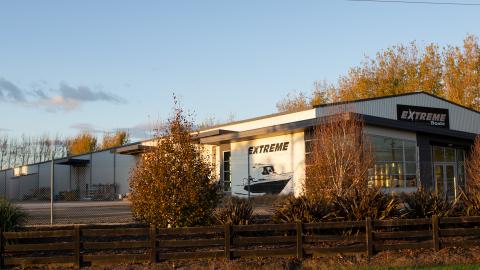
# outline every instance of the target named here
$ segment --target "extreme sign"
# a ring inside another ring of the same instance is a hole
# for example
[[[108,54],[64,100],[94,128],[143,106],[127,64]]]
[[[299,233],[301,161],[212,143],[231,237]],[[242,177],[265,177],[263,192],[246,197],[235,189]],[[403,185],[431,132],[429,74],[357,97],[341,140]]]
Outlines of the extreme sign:
[[[278,143],[262,145],[250,147],[249,146],[248,151],[250,155],[255,154],[265,153],[282,151],[286,151],[288,150],[289,142],[284,142],[282,143]]]
[[[399,120],[412,122],[421,124],[426,125],[440,127],[449,128],[449,118],[448,109],[425,107],[416,106],[404,105],[397,104],[397,119]]]

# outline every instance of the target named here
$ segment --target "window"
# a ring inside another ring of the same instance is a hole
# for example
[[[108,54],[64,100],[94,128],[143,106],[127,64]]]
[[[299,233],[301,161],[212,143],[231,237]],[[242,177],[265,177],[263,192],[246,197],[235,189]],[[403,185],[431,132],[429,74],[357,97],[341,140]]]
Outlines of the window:
[[[374,156],[375,161],[374,166],[369,172],[369,184],[387,188],[395,188],[416,187],[418,178],[417,175],[417,151],[416,142],[380,136],[370,136],[370,140],[373,146]]]
[[[230,162],[231,152],[227,151],[229,152],[223,152],[223,185],[224,191],[231,191],[231,167]]]

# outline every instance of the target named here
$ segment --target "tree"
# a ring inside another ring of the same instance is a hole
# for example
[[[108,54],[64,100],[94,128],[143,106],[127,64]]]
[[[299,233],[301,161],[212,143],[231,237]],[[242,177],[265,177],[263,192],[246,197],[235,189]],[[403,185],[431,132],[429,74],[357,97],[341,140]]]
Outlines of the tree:
[[[323,89],[320,93],[320,102],[340,102],[420,91],[427,92],[476,110],[480,110],[480,47],[477,36],[469,35],[464,39],[463,47],[447,46],[441,49],[437,44],[431,43],[422,48],[418,47],[416,43],[412,42],[407,45],[398,44],[377,53],[374,58],[367,57],[357,66],[350,68],[346,75],[340,76],[335,86],[324,83]],[[303,94],[298,96],[294,95],[288,96],[277,105],[278,111],[294,111],[304,109],[308,103],[316,105],[315,98],[308,99],[307,95]],[[314,90],[311,95],[316,95]]]
[[[340,101],[346,101],[412,92],[420,90],[438,95],[442,95],[442,66],[441,57],[437,45],[433,44],[428,45],[423,51],[419,50],[414,41],[407,46],[403,45],[397,45],[377,53],[375,59],[365,58],[360,67],[351,68],[346,76],[341,76],[339,80],[337,94],[336,98]]]
[[[218,188],[215,182],[212,164],[202,152],[203,146],[194,143],[192,139],[193,123],[187,119],[175,98],[175,104],[173,116],[168,120],[168,124],[161,137],[157,137],[154,148],[142,156],[132,174],[130,179],[132,210],[136,218],[158,226],[164,226],[178,227],[208,224],[212,217],[214,209],[218,201]]]
[[[361,118],[355,114],[340,112],[329,117],[323,122],[319,123],[313,130],[312,145],[312,149],[311,154],[307,161],[305,188],[305,194],[310,198],[314,199],[319,196],[323,198],[336,196],[340,197],[353,188],[358,189],[367,188],[368,174],[368,170],[373,167],[373,156],[369,145],[363,133],[364,124]]]
[[[465,164],[468,178],[467,179],[467,184],[468,192],[480,192],[480,135],[478,135],[475,140],[475,141],[467,158]]]
[[[105,133],[103,137],[102,144],[101,148],[104,149],[121,146],[129,142],[129,136],[127,132],[123,131],[118,131],[112,135]]]
[[[444,57],[445,73],[444,77],[446,93],[446,98],[450,100],[476,110],[480,110],[480,47],[478,43],[478,38],[472,35],[470,35],[465,38],[463,46],[463,52],[461,48],[448,46],[444,53]]]
[[[95,151],[97,150],[97,138],[95,137],[91,134],[87,132],[84,132],[67,141],[69,155],[78,155]]]

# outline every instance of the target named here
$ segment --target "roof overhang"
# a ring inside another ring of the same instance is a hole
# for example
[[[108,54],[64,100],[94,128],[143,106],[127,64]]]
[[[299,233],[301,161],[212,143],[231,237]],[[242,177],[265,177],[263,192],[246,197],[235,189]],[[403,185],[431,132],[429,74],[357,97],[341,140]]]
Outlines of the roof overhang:
[[[129,145],[123,146],[112,150],[112,152],[119,154],[130,155],[138,155],[146,152],[153,148],[153,146],[149,146],[140,144],[133,144]]]
[[[225,134],[203,138],[200,139],[200,143],[218,145],[232,142],[250,140],[286,134],[298,132],[320,125],[326,122],[331,116],[325,116],[316,118],[277,125],[250,130],[237,132],[232,132]],[[457,138],[461,139],[472,140],[475,138],[476,134],[448,129],[437,127],[424,126],[413,123],[378,117],[353,113],[345,113],[344,117],[349,118],[354,117],[361,117],[366,125],[370,125],[401,130],[426,133]]]
[[[65,158],[55,161],[55,164],[60,165],[64,165],[77,166],[79,167],[88,165],[90,162],[91,161],[86,159],[70,158]]]

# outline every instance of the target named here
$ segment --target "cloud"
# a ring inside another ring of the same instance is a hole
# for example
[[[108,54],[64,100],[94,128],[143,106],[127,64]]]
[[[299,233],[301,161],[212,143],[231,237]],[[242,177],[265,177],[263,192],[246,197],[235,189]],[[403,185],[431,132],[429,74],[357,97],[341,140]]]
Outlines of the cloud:
[[[117,104],[126,103],[125,99],[114,94],[101,90],[94,90],[86,86],[79,86],[75,87],[65,83],[61,83],[58,88],[54,88],[47,91],[40,88],[45,87],[46,84],[43,80],[41,84],[36,84],[37,89],[29,91],[22,89],[13,83],[3,78],[0,78],[0,102],[4,102],[21,103],[27,106],[38,106],[43,108],[48,112],[71,111],[76,109],[85,103],[102,101]]]
[[[20,102],[24,102],[26,99],[24,93],[21,89],[11,82],[3,78],[0,78],[0,101]]]
[[[70,126],[70,128],[75,129],[81,132],[98,133],[104,133],[104,130],[102,130],[95,128],[92,124],[84,123],[75,123]]]
[[[3,132],[9,132],[12,130],[5,128],[0,128],[0,133]]]
[[[102,91],[93,91],[89,88],[84,86],[80,86],[76,88],[68,85],[62,82],[59,89],[60,95],[63,99],[68,100],[73,100],[82,102],[83,101],[87,102],[90,101],[104,101],[116,103],[124,103],[125,101],[124,99],[113,94]]]

